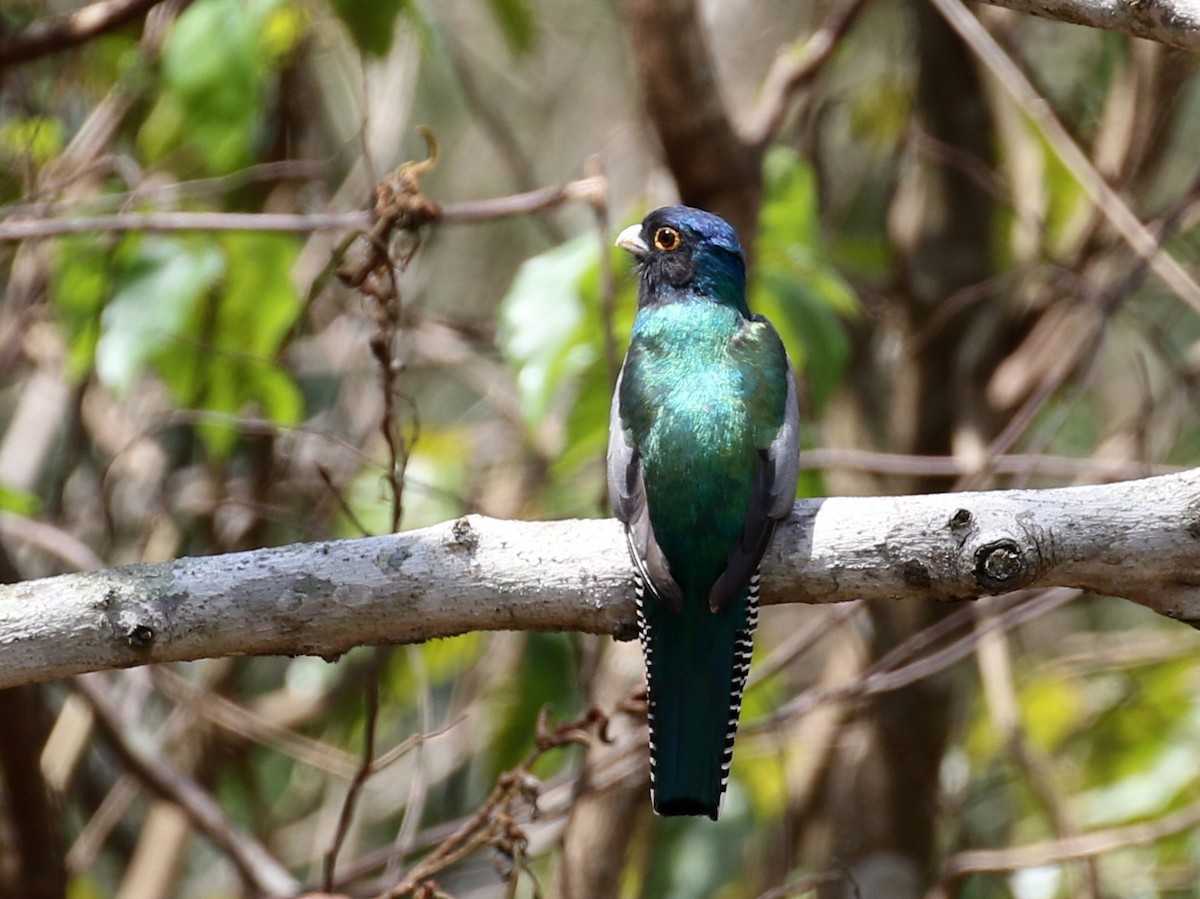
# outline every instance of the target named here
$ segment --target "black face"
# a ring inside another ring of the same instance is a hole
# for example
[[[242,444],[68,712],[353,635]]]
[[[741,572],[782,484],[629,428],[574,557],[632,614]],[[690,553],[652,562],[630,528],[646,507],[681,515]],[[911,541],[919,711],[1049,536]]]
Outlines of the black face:
[[[659,288],[680,288],[691,286],[710,299],[744,304],[744,257],[735,232],[723,219],[705,211],[683,206],[671,206],[652,211],[642,222],[639,237],[646,249],[639,254],[642,283],[652,303]]]
[[[668,208],[654,211],[644,219],[640,235],[649,250],[641,260],[641,276],[650,288],[663,283],[675,287],[681,287],[691,282],[695,276],[693,256],[698,242],[696,236],[688,231],[685,224],[670,214],[672,210]]]

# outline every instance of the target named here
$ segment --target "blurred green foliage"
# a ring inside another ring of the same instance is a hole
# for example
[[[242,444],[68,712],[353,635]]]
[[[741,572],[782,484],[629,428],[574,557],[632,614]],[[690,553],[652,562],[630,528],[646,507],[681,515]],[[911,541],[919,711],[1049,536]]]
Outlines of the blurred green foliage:
[[[851,353],[845,324],[858,314],[858,297],[830,260],[821,233],[815,174],[811,166],[790,148],[773,148],[765,162],[766,192],[760,218],[760,236],[756,247],[757,269],[750,290],[751,308],[767,316],[779,331],[806,386],[809,413],[818,417],[831,393],[841,382]]]
[[[35,115],[24,117],[15,117],[0,123],[0,157],[6,168],[19,167],[24,160],[36,167],[44,165],[53,159],[62,149],[65,131],[63,122],[56,118]]]
[[[183,407],[211,412],[221,420],[198,424],[198,432],[214,458],[228,457],[238,434],[232,416],[253,411],[282,426],[296,424],[303,415],[303,401],[293,378],[274,361],[300,310],[300,299],[289,277],[297,248],[294,238],[277,235],[231,234],[218,237],[177,238],[129,235],[112,244],[107,238],[74,238],[61,243],[53,295],[69,344],[70,370],[79,379],[94,371],[98,379],[119,394],[129,393],[146,370],[154,370]]]
[[[532,49],[535,36],[535,25],[533,9],[530,0],[486,0],[510,48],[519,53],[526,53]]]
[[[397,21],[402,15],[414,15],[414,4],[408,0],[379,0],[375,2],[364,2],[360,0],[330,0],[330,5],[347,29],[356,46],[366,54],[377,57],[384,56],[391,49],[396,31]]]
[[[173,27],[162,49],[161,90],[139,136],[140,149],[150,164],[178,154],[171,167],[187,174],[222,174],[243,167],[255,158],[257,145],[265,138],[264,100],[270,77],[286,60],[302,32],[297,26],[298,8],[282,5],[284,0],[209,0],[189,6]]]

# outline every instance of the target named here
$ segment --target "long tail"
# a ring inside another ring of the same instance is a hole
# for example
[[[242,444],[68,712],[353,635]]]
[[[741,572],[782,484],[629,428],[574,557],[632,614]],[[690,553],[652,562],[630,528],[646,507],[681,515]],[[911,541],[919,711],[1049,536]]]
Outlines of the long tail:
[[[759,578],[757,570],[743,595],[718,614],[708,611],[706,598],[699,602],[686,602],[683,616],[679,619],[644,596],[645,588],[639,577],[635,581],[638,623],[648,682],[652,802],[659,815],[706,815],[716,821],[728,779],[741,702],[752,654],[752,635],[757,622]]]

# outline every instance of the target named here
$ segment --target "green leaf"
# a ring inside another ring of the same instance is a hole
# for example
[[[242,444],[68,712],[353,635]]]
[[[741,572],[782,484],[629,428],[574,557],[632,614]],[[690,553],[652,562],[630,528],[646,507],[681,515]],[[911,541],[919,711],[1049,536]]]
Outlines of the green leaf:
[[[819,412],[835,387],[840,383],[850,356],[850,345],[842,323],[835,311],[811,282],[799,281],[794,272],[785,276],[777,272],[764,272],[752,296],[752,306],[773,321],[792,353],[793,362],[802,373],[813,410]]]
[[[1200,779],[1200,758],[1196,754],[1194,741],[1189,740],[1168,745],[1146,769],[1127,776],[1117,781],[1088,791],[1081,797],[1082,823],[1089,828],[1111,826],[1163,814],[1173,806],[1177,798]]]
[[[585,321],[587,309],[581,290],[581,281],[588,269],[596,264],[597,249],[594,235],[584,234],[523,263],[499,307],[498,340],[501,350],[516,372],[522,409],[527,423],[532,425],[542,420],[559,390],[581,372],[596,358],[596,346],[579,339],[579,325]]]
[[[153,236],[142,239],[133,259],[116,271],[112,298],[101,314],[101,334],[96,349],[96,372],[102,382],[119,392],[126,392],[148,362],[165,351],[175,349],[199,300],[218,280],[224,269],[224,261],[219,251],[209,244]]]
[[[1080,239],[1088,232],[1093,207],[1091,201],[1079,181],[1032,123],[1026,125],[1034,134],[1032,138],[1041,151],[1044,165],[1045,206],[1044,211],[1045,240],[1049,252],[1058,258],[1074,252]]]
[[[549,706],[554,719],[561,720],[579,712],[582,702],[577,677],[577,660],[572,637],[566,634],[529,633],[525,636],[522,661],[511,681],[501,686],[497,693],[496,719],[500,722],[495,745],[495,762],[497,772],[513,768],[532,748],[538,715],[543,707]],[[562,766],[565,760],[563,753],[552,753],[543,759],[535,771],[544,775]]]
[[[1020,697],[1023,723],[1029,740],[1043,752],[1050,756],[1059,751],[1064,741],[1079,727],[1087,709],[1085,698],[1078,682],[1071,678],[1044,677],[1033,680],[1022,689]]]
[[[895,78],[894,72],[885,77],[875,75],[862,81],[849,93],[847,105],[849,114],[847,123],[852,140],[867,147],[890,152],[902,141],[911,120],[913,87],[904,80]]]
[[[310,24],[308,17],[301,6],[285,3],[270,10],[263,23],[259,37],[260,48],[267,58],[277,64],[283,64],[300,44]]]
[[[291,377],[274,361],[300,310],[300,297],[290,278],[296,252],[296,240],[288,235],[252,234],[223,234],[219,244],[224,263],[222,290],[214,291],[206,304],[196,304],[188,321],[180,326],[188,338],[155,358],[156,367],[181,404],[233,417],[241,413],[247,404],[256,404],[263,416],[280,425],[293,425],[303,418],[303,396]],[[208,421],[197,429],[211,455],[222,459],[232,451],[238,434],[234,426]]]
[[[30,517],[36,515],[40,507],[40,498],[34,493],[16,488],[0,483],[0,511],[11,512],[24,517]]]
[[[245,233],[230,233],[221,237],[220,244],[229,263],[218,324],[218,334],[221,345],[253,355],[273,357],[295,322],[301,306],[301,298],[290,277],[298,250],[296,239],[288,235]]]
[[[400,15],[411,13],[410,0],[330,0],[330,6],[346,27],[356,46],[366,54],[378,57],[386,55],[392,47],[397,19]]]
[[[25,157],[38,166],[43,165],[58,155],[64,143],[64,125],[59,119],[43,116],[14,117],[0,125],[0,158],[7,157],[11,159]]]
[[[67,370],[72,380],[78,383],[90,375],[95,363],[95,352],[100,333],[100,317],[109,294],[113,253],[107,240],[89,236],[65,238],[55,243],[56,264],[52,269],[54,279],[51,299],[68,344]],[[125,239],[134,243],[140,238],[131,235]]]
[[[180,405],[221,414],[229,421],[211,420],[196,428],[211,455],[221,459],[231,452],[239,435],[234,418],[252,402],[269,421],[292,426],[303,418],[304,398],[292,378],[275,361],[301,309],[300,297],[290,278],[298,244],[290,235],[235,234],[214,238],[127,237],[113,249],[107,241],[84,239],[61,241],[59,252],[61,265],[54,292],[55,307],[70,342],[70,371],[75,378],[85,377],[94,365],[99,380],[117,392],[127,392],[140,374],[151,369],[160,376]]]
[[[531,49],[534,35],[534,19],[531,7],[525,0],[487,0],[510,48],[517,53],[525,53]]]
[[[843,376],[850,355],[849,339],[840,318],[858,313],[858,297],[830,261],[820,238],[815,172],[802,158],[787,148],[776,148],[769,153],[765,163],[767,192],[760,218],[760,234],[757,246],[758,272],[749,290],[751,307],[773,320],[806,383],[812,407],[817,413]]]
[[[610,369],[604,335],[606,325],[600,303],[602,288],[598,260],[583,275],[579,287],[588,311],[572,339],[591,346],[592,361],[578,372],[575,396],[568,413],[566,443],[554,464],[554,472],[560,476],[577,471],[580,466],[603,458],[607,441],[609,408],[616,372]],[[628,344],[636,309],[637,286],[629,253],[614,246],[610,251],[610,264],[617,275],[617,284],[613,303],[612,326],[615,345],[615,366],[620,366],[623,353]],[[569,514],[592,514],[592,510],[580,505],[578,492]]]
[[[249,162],[257,135],[269,64],[278,64],[282,58],[269,52],[267,24],[275,21],[270,14],[283,0],[197,0],[178,17],[164,43],[162,58],[163,91],[139,133],[140,147],[151,162],[181,150],[200,163],[204,170],[218,173],[231,171]]]

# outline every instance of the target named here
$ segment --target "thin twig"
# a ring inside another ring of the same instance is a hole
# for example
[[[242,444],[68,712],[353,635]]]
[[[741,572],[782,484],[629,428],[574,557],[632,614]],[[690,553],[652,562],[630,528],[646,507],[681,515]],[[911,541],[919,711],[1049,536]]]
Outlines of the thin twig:
[[[378,647],[373,650],[372,660],[367,676],[362,758],[359,767],[347,789],[333,840],[324,857],[322,882],[325,892],[332,892],[337,858],[347,836],[358,799],[368,779],[375,771],[375,752],[379,706],[379,682],[384,661],[390,654],[390,649]]]
[[[424,735],[433,732],[432,696],[427,667],[425,663],[422,647],[409,645],[406,649],[408,663],[415,679],[422,739],[412,747],[416,751],[409,791],[402,819],[392,846],[392,854],[384,870],[384,881],[393,883],[400,881],[402,861],[412,846],[425,811],[429,787],[425,762]],[[385,759],[381,759],[376,765],[377,770],[385,765]],[[393,756],[389,752],[388,761]]]
[[[993,629],[980,640],[976,648],[976,660],[993,730],[998,732],[1009,756],[1041,805],[1053,828],[1054,835],[1059,838],[1078,835],[1079,827],[1072,809],[1057,790],[1047,759],[1028,741],[1021,718],[1019,701],[1012,665],[1012,653],[1008,636],[1003,630]],[[1103,895],[1100,873],[1094,859],[1084,859],[1078,867],[1082,882],[1079,889],[1070,893],[1078,899],[1096,899]],[[993,617],[989,605],[977,606],[977,627],[982,626]]]
[[[51,523],[21,516],[10,512],[0,512],[0,534],[6,537],[38,549],[59,559],[78,571],[96,570],[104,567],[104,561],[85,543],[72,533]]]
[[[748,119],[740,129],[742,138],[751,146],[765,147],[777,132],[798,91],[816,76],[836,49],[839,41],[853,24],[866,4],[866,0],[847,0],[832,11],[818,29],[805,39],[783,49],[776,57],[763,83],[758,100]]]
[[[497,104],[486,96],[469,64],[463,44],[459,40],[456,27],[445,25],[438,16],[440,5],[435,4],[429,9],[440,34],[447,59],[474,120],[479,123],[497,150],[500,160],[508,169],[516,188],[521,191],[532,191],[537,183],[535,167],[531,158],[524,150],[506,116],[501,113]],[[543,214],[535,218],[546,237],[553,244],[561,244],[568,237],[561,227],[551,216]]]
[[[1128,274],[1119,282],[1110,287],[1098,300],[1096,314],[1089,320],[1087,330],[1054,365],[1022,405],[1011,417],[1004,427],[989,444],[984,454],[985,460],[1009,451],[1025,433],[1051,398],[1076,370],[1082,360],[1087,359],[1093,373],[1100,354],[1100,350],[1107,336],[1106,326],[1122,302],[1142,281],[1154,262],[1143,255],[1137,259]],[[987,468],[986,462],[975,472],[969,473],[960,478],[955,487],[960,490],[970,489],[980,483],[981,476]],[[1160,223],[1155,243],[1160,246],[1174,225],[1174,219],[1169,217]],[[1081,393],[1087,378],[1076,384],[1076,394]],[[1064,410],[1069,409],[1071,404],[1064,404]],[[1059,414],[1065,421],[1065,411]]]
[[[1075,859],[1090,857],[1155,842],[1200,826],[1200,801],[1154,820],[1098,830],[1076,836],[1001,849],[984,849],[968,850],[952,855],[943,866],[942,887],[952,886],[959,878],[971,873],[1008,871],[1056,864]]]
[[[94,863],[111,834],[124,818],[129,808],[141,794],[141,789],[136,778],[125,772],[114,783],[96,809],[79,830],[65,857],[65,864],[69,873],[75,875],[91,870]]]
[[[1181,466],[1116,459],[1074,457],[1045,454],[1002,454],[982,460],[952,456],[915,455],[826,447],[805,449],[801,454],[800,465],[803,470],[836,470],[859,471],[888,475],[915,476],[953,476],[978,474],[981,470],[993,475],[1027,475],[1060,478],[1088,478],[1100,480],[1123,480],[1184,470]]]
[[[486,846],[492,846],[513,863],[513,874],[522,869],[527,840],[516,818],[520,802],[535,811],[540,785],[530,773],[532,766],[550,750],[577,743],[586,745],[595,739],[606,740],[609,715],[594,706],[578,718],[550,728],[546,708],[539,714],[533,748],[518,765],[500,777],[487,800],[427,856],[414,866],[401,882],[379,894],[375,899],[399,899],[441,872]],[[628,713],[629,709],[623,705],[613,712]]]
[[[972,632],[954,643],[899,669],[878,671],[869,668],[860,694],[864,697],[899,689],[943,671],[972,653],[981,638],[993,630],[1008,631],[1051,612],[1072,601],[1082,594],[1081,590],[1070,588],[1056,588],[1042,591],[1032,599],[1018,604],[989,622],[984,627]]]
[[[319,477],[333,498],[335,503],[357,534],[365,536],[371,532],[361,521],[354,510],[347,501],[341,490],[334,483],[331,475],[324,465],[317,465],[317,471]]]
[[[68,185],[63,183],[39,184],[36,191],[23,197],[22,202],[0,207],[0,219],[43,219],[111,213],[137,203],[149,205],[172,203],[198,197],[220,197],[247,185],[284,181],[309,181],[321,179],[331,171],[334,158],[324,160],[304,159],[290,159],[254,164],[224,175],[178,181],[162,184],[140,184],[127,190],[69,199],[39,200],[38,197],[55,195]],[[121,170],[118,162],[121,158],[111,154],[95,162],[94,168],[100,174]]]
[[[360,210],[347,212],[299,214],[275,213],[185,212],[126,213],[74,218],[14,218],[0,222],[0,243],[96,232],[120,233],[134,231],[170,232],[193,231],[235,231],[301,233],[320,231],[367,231],[373,224],[371,212]],[[436,221],[447,224],[475,223],[522,215],[571,201],[590,201],[596,192],[604,189],[602,178],[591,177],[509,196],[441,205]]]
[[[120,27],[142,16],[162,0],[100,0],[71,12],[35,20],[19,30],[0,38],[0,66],[11,65],[69,49],[102,34]]]
[[[1007,631],[1052,611],[1077,597],[1081,591],[1069,588],[1057,588],[1043,591],[1033,599],[1019,604],[998,615],[984,627],[971,632],[945,647],[902,667],[894,668],[897,656],[910,654],[915,646],[922,646],[932,641],[929,631],[940,635],[940,624],[917,633],[864,671],[863,677],[853,683],[825,689],[810,689],[784,704],[770,716],[746,729],[751,732],[768,729],[791,717],[807,713],[827,701],[859,699],[900,689],[941,672],[970,654],[984,635],[995,629]]]
[[[505,197],[473,201],[465,201],[442,205],[440,220],[445,223],[475,223],[526,214],[565,203],[576,201],[593,202],[597,195],[604,196],[606,189],[604,177],[592,175],[560,185],[550,186]]]
[[[828,884],[840,883],[848,879],[848,872],[841,870],[836,870],[813,875],[769,890],[759,895],[758,899],[784,899],[806,893],[815,893],[820,886]]]
[[[72,680],[72,689],[85,700],[92,711],[97,728],[125,767],[153,793],[179,807],[194,827],[226,855],[246,883],[259,892],[271,896],[293,896],[299,889],[299,884],[286,868],[255,838],[239,829],[229,820],[212,795],[176,766],[138,742],[134,728],[124,718],[95,676],[83,676]]]
[[[321,742],[275,722],[215,692],[202,690],[167,666],[156,666],[151,672],[156,688],[177,703],[191,703],[204,718],[215,725],[246,740],[270,747],[281,754],[340,778],[348,780],[355,776],[357,761],[351,754]]]
[[[96,232],[120,233],[134,231],[165,232],[198,231],[228,231],[302,233],[317,231],[354,231],[369,228],[372,222],[371,213],[364,211],[300,214],[276,213],[243,213],[194,211],[172,212],[137,212],[74,218],[16,219],[0,222],[0,242],[8,242]]]
[[[1161,243],[1139,219],[1116,190],[1108,184],[1029,80],[992,36],[960,0],[930,0],[950,25],[974,51],[1029,118],[1036,124],[1055,154],[1076,180],[1092,202],[1106,217],[1120,236],[1138,256],[1147,260],[1155,273],[1172,292],[1195,311],[1200,312],[1200,286],[1174,257],[1161,247]]]
[[[852,617],[861,613],[864,607],[861,602],[851,601],[834,607],[788,637],[772,650],[768,656],[751,670],[746,686],[748,691],[773,676],[814,646]]]

